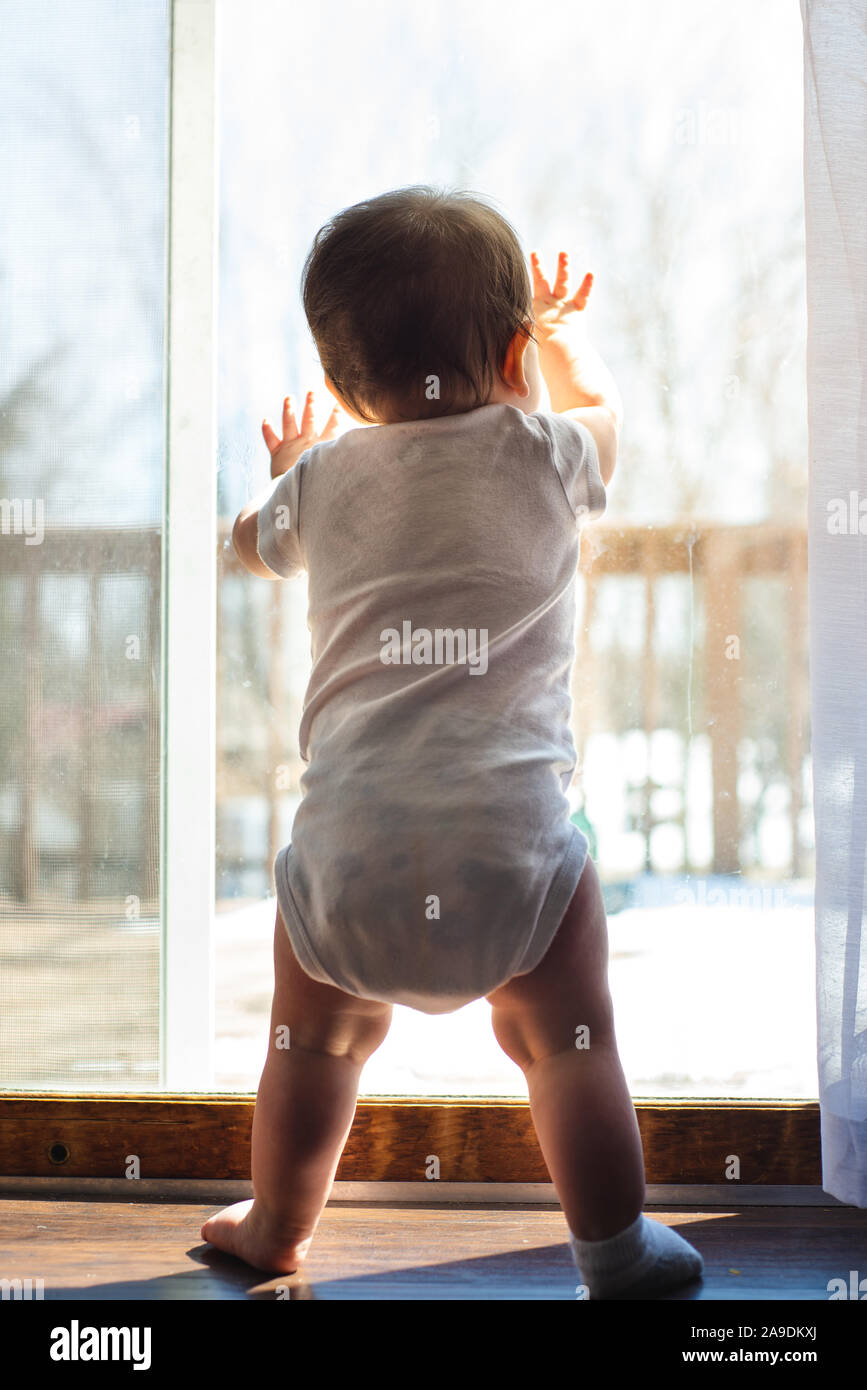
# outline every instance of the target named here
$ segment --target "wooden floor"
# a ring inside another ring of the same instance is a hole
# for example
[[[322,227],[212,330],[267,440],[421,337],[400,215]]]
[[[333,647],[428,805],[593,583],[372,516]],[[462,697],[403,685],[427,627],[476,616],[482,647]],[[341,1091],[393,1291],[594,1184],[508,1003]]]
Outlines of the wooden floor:
[[[271,1280],[200,1242],[199,1227],[218,1205],[97,1197],[87,1200],[20,1199],[0,1200],[0,1278],[43,1278],[45,1299],[178,1300],[237,1300],[286,1298],[354,1300],[575,1300],[577,1283],[563,1216],[557,1207],[381,1204],[334,1202],[326,1209],[303,1275]],[[828,1280],[848,1277],[851,1269],[867,1276],[867,1211],[837,1207],[768,1207],[664,1210],[648,1207],[646,1212],[679,1229],[705,1256],[705,1281],[671,1296],[679,1299],[828,1301]]]

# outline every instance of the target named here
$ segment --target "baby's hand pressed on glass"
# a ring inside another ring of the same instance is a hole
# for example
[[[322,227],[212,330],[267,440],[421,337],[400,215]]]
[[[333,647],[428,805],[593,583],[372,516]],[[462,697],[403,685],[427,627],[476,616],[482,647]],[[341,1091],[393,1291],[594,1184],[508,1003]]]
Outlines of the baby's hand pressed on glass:
[[[594,276],[590,271],[586,273],[576,294],[569,295],[569,268],[568,253],[559,252],[556,275],[552,286],[542,273],[537,252],[531,252],[531,263],[533,282],[533,311],[537,336],[547,337],[565,328],[571,330],[582,322],[576,316],[585,309],[591,290]]]
[[[283,437],[278,437],[266,417],[262,424],[262,433],[271,457],[271,478],[277,478],[287,472],[307,449],[316,443],[329,440],[335,436],[340,421],[341,413],[339,406],[335,405],[321,433],[316,434],[314,418],[314,392],[308,391],[299,427],[296,420],[294,399],[291,395],[284,398],[282,423]]]
[[[622,414],[622,405],[618,389],[609,370],[589,339],[584,312],[594,281],[592,272],[585,273],[576,293],[570,293],[568,254],[561,251],[558,256],[556,275],[552,285],[542,273],[538,253],[531,253],[534,327],[533,335],[538,347],[539,366],[548,390],[551,408],[556,413],[568,413],[592,433],[597,447],[601,480],[606,488],[614,472]]]

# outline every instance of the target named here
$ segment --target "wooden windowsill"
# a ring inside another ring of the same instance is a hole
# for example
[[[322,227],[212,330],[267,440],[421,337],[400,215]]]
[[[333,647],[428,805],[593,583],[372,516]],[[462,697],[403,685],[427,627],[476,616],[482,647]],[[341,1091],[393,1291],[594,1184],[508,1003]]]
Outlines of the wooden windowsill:
[[[124,1177],[131,1154],[138,1157],[141,1178],[248,1179],[253,1095],[137,1094],[59,1094],[8,1092],[0,1094],[0,1172],[3,1176]],[[528,1102],[515,1098],[363,1098],[336,1174],[339,1181],[423,1181],[431,1154],[437,1156],[442,1181],[539,1183],[550,1181],[534,1135]],[[647,1181],[652,1184],[719,1183],[725,1181],[734,1155],[740,1162],[740,1183],[814,1185],[821,1183],[820,1115],[818,1102],[797,1100],[639,1099],[635,1103],[644,1146]]]

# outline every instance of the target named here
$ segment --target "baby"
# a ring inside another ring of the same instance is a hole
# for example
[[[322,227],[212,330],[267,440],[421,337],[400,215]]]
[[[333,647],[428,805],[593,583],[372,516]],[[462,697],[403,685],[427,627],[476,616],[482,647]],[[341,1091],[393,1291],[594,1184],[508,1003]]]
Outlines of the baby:
[[[565,253],[550,284],[533,254],[531,280],[515,231],[484,198],[413,186],[345,209],[318,232],[303,270],[303,303],[335,409],[317,434],[312,391],[298,421],[291,396],[283,403],[282,438],[264,421],[273,483],[238,515],[232,541],[247,570],[273,580],[307,572],[313,666],[300,727],[303,797],[288,845],[274,862],[278,906],[274,949],[275,981],[269,1049],[257,1097],[252,1134],[253,1201],[233,1205],[204,1223],[202,1238],[266,1271],[292,1273],[308,1252],[352,1124],[362,1067],[387,1034],[394,1002],[435,1014],[487,997],[495,1037],[526,1077],[535,1131],[569,1226],[571,1250],[590,1297],[652,1295],[699,1276],[702,1257],[674,1231],[643,1215],[644,1167],[638,1125],[616,1046],[607,974],[607,927],[599,880],[584,833],[571,821],[566,793],[577,762],[570,721],[580,528],[604,512],[622,424],[619,391],[582,328],[593,275],[572,292]],[[361,426],[337,435],[341,408]]]

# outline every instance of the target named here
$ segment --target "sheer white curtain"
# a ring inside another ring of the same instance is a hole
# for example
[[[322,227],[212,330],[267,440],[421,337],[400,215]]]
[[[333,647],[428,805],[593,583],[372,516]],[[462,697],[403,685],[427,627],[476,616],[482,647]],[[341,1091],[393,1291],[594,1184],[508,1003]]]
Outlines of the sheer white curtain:
[[[809,451],[809,578],[814,796],[817,841],[816,912],[818,1051],[824,1189],[845,1203],[867,1207],[867,934],[864,929],[867,834],[867,21],[867,0],[801,0],[805,40],[805,190],[807,245]]]

